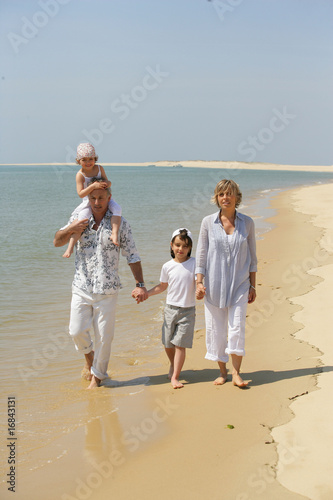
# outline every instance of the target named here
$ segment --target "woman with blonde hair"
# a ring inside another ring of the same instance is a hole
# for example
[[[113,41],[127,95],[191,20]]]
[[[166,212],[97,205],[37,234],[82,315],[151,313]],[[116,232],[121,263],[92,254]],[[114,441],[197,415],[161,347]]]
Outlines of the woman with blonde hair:
[[[207,348],[206,359],[219,362],[220,375],[213,383],[222,386],[227,380],[227,370],[226,365],[231,355],[232,365],[232,380],[234,385],[244,389],[249,384],[240,377],[240,370],[242,359],[245,354],[245,327],[247,304],[253,303],[256,297],[256,290],[255,285],[257,266],[255,232],[254,222],[251,218],[237,211],[242,199],[242,194],[237,184],[232,180],[223,179],[216,185],[212,202],[217,205],[219,211],[204,218],[201,225],[196,254],[196,275],[197,279],[196,292],[197,299],[205,298],[206,344]]]

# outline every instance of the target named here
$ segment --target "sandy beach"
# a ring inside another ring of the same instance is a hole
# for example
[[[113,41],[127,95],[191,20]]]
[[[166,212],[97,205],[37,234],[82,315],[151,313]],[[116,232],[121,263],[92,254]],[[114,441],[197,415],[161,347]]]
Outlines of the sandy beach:
[[[132,396],[117,400],[117,388],[103,387],[95,391],[81,391],[90,417],[89,423],[35,451],[32,464],[43,458],[46,465],[34,470],[19,471],[17,498],[74,500],[79,499],[104,500],[110,499],[175,500],[298,500],[302,499],[327,500],[333,498],[333,479],[330,471],[333,455],[331,448],[333,412],[330,387],[333,376],[332,308],[330,303],[333,275],[333,227],[330,207],[333,194],[333,184],[324,184],[282,192],[272,198],[271,203],[276,213],[270,220],[274,227],[257,244],[258,261],[257,300],[248,310],[246,353],[242,368],[242,378],[251,381],[249,390],[235,388],[230,381],[223,386],[212,385],[218,373],[214,363],[205,360],[205,330],[196,331],[193,349],[188,350],[182,378],[184,389],[174,391],[166,377],[168,366],[164,351],[141,380],[127,381]],[[50,448],[57,451],[57,460],[47,464]],[[10,492],[4,491],[4,498],[10,498]]]

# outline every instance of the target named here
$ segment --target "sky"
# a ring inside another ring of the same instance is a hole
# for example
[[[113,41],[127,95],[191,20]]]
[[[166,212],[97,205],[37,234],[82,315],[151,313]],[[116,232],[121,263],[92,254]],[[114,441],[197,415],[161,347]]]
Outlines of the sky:
[[[303,165],[332,165],[333,85],[333,4],[331,0],[25,0],[0,0],[1,55],[0,92],[0,163],[63,163],[75,161],[76,146],[81,142],[94,143],[101,163],[119,163],[197,160],[243,161]]]

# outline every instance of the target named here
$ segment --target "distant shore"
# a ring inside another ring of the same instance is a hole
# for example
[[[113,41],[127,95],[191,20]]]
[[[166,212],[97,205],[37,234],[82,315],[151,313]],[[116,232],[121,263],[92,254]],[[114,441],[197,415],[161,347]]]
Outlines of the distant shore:
[[[225,169],[264,170],[293,171],[326,172],[333,172],[333,165],[316,165],[288,165],[268,163],[252,163],[232,161],[214,161],[192,160],[188,160],[184,161],[162,161],[138,163],[116,163],[100,162],[104,166],[115,166],[148,167],[163,167],[186,168],[204,168]],[[75,163],[56,163],[22,163],[0,164],[0,166],[39,166],[43,165],[48,166],[68,166],[68,167],[76,165]]]

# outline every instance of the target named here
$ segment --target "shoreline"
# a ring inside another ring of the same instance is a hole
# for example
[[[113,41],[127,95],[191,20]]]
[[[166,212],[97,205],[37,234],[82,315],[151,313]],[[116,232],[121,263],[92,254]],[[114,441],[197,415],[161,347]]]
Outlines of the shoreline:
[[[191,160],[187,160],[185,161],[166,161],[130,163],[115,163],[99,162],[104,166],[118,166],[141,167],[154,167],[158,168],[162,167],[185,168],[208,168],[234,170],[244,169],[245,170],[269,170],[286,171],[331,172],[333,173],[333,165],[314,166],[312,165],[290,165],[266,163],[252,163],[232,161],[213,161]],[[76,163],[22,163],[0,164],[0,166],[55,166],[69,166],[67,167],[77,166]]]
[[[43,459],[45,466],[19,474],[18,483],[27,495],[31,494],[37,500],[44,498],[47,491],[50,499],[75,499],[108,500],[111,492],[118,500],[138,498],[166,500],[173,496],[186,500],[219,499],[223,490],[225,500],[253,500],[261,497],[273,500],[304,500],[310,491],[309,483],[313,483],[313,444],[325,460],[329,428],[329,423],[316,420],[309,433],[308,420],[315,404],[330,420],[330,414],[324,410],[329,403],[331,385],[322,379],[332,374],[321,367],[328,353],[314,341],[301,340],[303,320],[297,316],[304,310],[309,320],[316,320],[311,312],[314,303],[320,303],[323,293],[320,288],[319,297],[312,299],[311,293],[327,281],[330,271],[307,272],[313,263],[313,255],[323,256],[316,250],[325,230],[313,224],[312,215],[307,210],[309,197],[322,204],[318,223],[327,225],[329,220],[329,205],[333,191],[333,184],[322,184],[317,186],[301,187],[275,194],[269,203],[275,214],[267,220],[272,227],[258,242],[258,300],[248,308],[246,355],[243,362],[243,377],[252,380],[250,389],[242,391],[228,383],[220,387],[212,384],[217,375],[217,364],[205,360],[205,330],[196,330],[193,349],[188,349],[182,379],[185,383],[184,389],[174,391],[166,377],[168,365],[164,350],[156,359],[156,363],[143,371],[151,382],[138,384],[131,389],[133,395],[119,398],[117,386],[103,387],[94,394],[86,394],[82,383],[82,398],[91,417],[89,423],[55,439],[53,443],[34,452],[32,462]],[[53,463],[47,464],[51,447],[60,453]],[[308,402],[309,406],[296,412],[293,407]],[[110,409],[100,417],[101,405]],[[309,434],[313,437],[309,443],[301,440]],[[303,469],[305,456],[308,460],[309,470]],[[302,305],[294,297],[311,301]],[[306,263],[300,268],[294,268],[295,264]],[[298,489],[304,484],[305,495]],[[303,206],[298,199],[303,192]],[[319,262],[327,265],[330,258]],[[313,404],[312,397],[321,398]],[[324,338],[328,335],[323,324]],[[177,470],[171,471],[175,461]],[[331,477],[325,468],[326,478]]]

